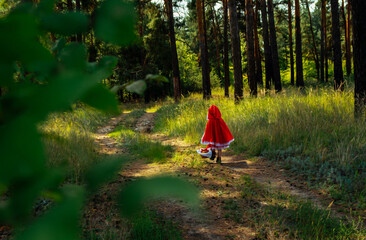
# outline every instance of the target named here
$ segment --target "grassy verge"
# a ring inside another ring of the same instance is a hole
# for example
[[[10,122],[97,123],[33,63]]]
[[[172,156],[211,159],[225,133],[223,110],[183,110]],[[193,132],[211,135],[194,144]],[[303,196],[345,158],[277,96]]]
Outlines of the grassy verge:
[[[126,149],[133,155],[138,158],[142,158],[149,162],[162,163],[166,162],[167,158],[172,152],[171,146],[165,146],[158,142],[151,141],[148,137],[138,133],[134,131],[134,127],[136,122],[146,111],[142,109],[138,109],[131,112],[126,116],[125,120],[108,135],[115,138],[121,142]]]
[[[247,219],[251,219],[253,224],[256,229],[258,239],[351,239],[364,239],[366,232],[361,220],[357,221],[352,219],[339,219],[332,216],[330,210],[319,209],[310,202],[299,201],[291,196],[273,190],[265,192],[248,176],[243,176],[237,184],[245,203],[244,207],[240,208],[236,201],[230,201],[226,202],[227,216],[236,218],[236,221],[242,221],[242,213]],[[245,207],[249,205],[251,208]]]
[[[342,93],[337,93],[333,91],[308,89],[306,93],[293,90],[287,90],[280,94],[255,98],[246,98],[239,104],[235,105],[232,99],[215,98],[209,101],[187,99],[178,105],[172,104],[164,106],[158,110],[158,117],[155,131],[160,131],[173,136],[183,137],[186,141],[198,144],[205,128],[207,111],[210,105],[214,104],[218,106],[224,119],[235,137],[235,142],[231,145],[236,152],[247,152],[253,155],[263,155],[280,164],[297,175],[301,175],[309,185],[323,190],[340,203],[348,203],[359,209],[366,209],[366,126],[363,121],[354,121],[353,116],[353,93],[349,91]]]
[[[39,126],[39,128],[44,138],[44,143],[47,155],[48,155],[48,164],[50,167],[55,166],[64,166],[68,171],[67,182],[76,183],[81,183],[83,180],[83,175],[90,165],[98,161],[98,156],[97,156],[94,144],[93,131],[107,120],[108,116],[89,107],[85,106],[77,106],[72,111],[63,113],[51,114],[45,122]]]
[[[182,239],[182,233],[174,223],[162,217],[160,217],[154,212],[150,210],[145,209],[141,214],[137,216],[132,220],[132,224],[130,236],[130,239],[137,240],[143,240],[147,239],[156,240],[178,240]]]

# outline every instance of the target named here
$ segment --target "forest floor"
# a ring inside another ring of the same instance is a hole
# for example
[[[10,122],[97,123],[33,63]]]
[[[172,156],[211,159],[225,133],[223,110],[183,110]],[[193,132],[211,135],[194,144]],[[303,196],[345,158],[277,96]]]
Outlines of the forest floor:
[[[332,200],[325,197],[320,193],[309,189],[299,180],[295,177],[290,177],[283,174],[284,170],[275,166],[266,159],[258,157],[249,157],[244,154],[238,156],[229,150],[223,151],[222,166],[209,160],[191,161],[197,156],[196,150],[199,146],[187,144],[180,139],[171,137],[158,133],[153,133],[155,113],[148,112],[130,122],[128,127],[138,134],[145,136],[152,142],[171,147],[172,152],[168,153],[166,161],[157,163],[149,163],[146,158],[137,157],[123,168],[118,177],[106,186],[91,200],[85,213],[85,223],[84,234],[89,235],[91,239],[100,234],[105,235],[103,239],[113,236],[121,239],[126,238],[130,227],[126,221],[119,218],[115,199],[117,191],[125,184],[138,178],[155,176],[163,174],[187,178],[200,189],[201,211],[197,213],[192,211],[179,200],[161,200],[150,203],[149,208],[153,209],[160,216],[174,223],[180,230],[184,239],[269,239],[300,238],[313,233],[298,234],[309,226],[301,226],[308,221],[316,225],[312,217],[322,219],[322,215],[316,209],[331,210],[333,217],[345,217],[339,207],[332,205]],[[99,129],[95,135],[97,145],[100,153],[114,155],[129,153],[129,149],[119,141],[108,135],[128,117],[127,112],[119,116],[111,119],[107,125]],[[308,209],[300,215],[290,210],[291,208],[296,210],[303,209]],[[292,222],[295,219],[300,220],[299,226]],[[310,225],[310,231],[317,231],[316,227]],[[306,202],[311,204],[310,211],[306,206]],[[109,229],[108,233],[102,230]]]

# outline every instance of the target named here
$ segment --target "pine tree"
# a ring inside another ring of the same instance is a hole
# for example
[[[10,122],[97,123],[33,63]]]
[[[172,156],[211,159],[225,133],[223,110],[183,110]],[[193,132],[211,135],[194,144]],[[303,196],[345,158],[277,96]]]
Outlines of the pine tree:
[[[304,87],[303,69],[302,54],[302,45],[301,28],[301,24],[300,7],[299,0],[295,0],[295,26],[296,46],[296,86],[299,87]]]
[[[332,31],[333,47],[334,69],[334,89],[343,91],[344,87],[343,80],[342,57],[341,46],[340,25],[339,16],[339,9],[338,0],[331,0],[332,25]]]
[[[277,39],[275,26],[274,17],[273,6],[273,2],[272,0],[268,0],[268,12],[269,20],[270,38],[272,55],[273,63],[273,78],[276,92],[278,92],[282,90],[281,77],[280,73],[279,60],[277,43]]]
[[[355,117],[361,117],[365,110],[366,100],[366,40],[366,26],[365,22],[366,10],[366,1],[362,0],[352,0],[351,6],[353,29],[353,35],[354,43],[353,50],[354,54],[353,58],[354,64],[355,95]]]
[[[169,27],[170,43],[171,47],[172,63],[173,80],[174,94],[174,98],[176,103],[180,100],[181,96],[180,75],[179,70],[179,65],[177,52],[176,43],[175,33],[174,24],[174,20],[173,11],[172,0],[165,0],[165,3],[167,11]]]
[[[231,38],[232,54],[232,58],[234,70],[234,93],[235,101],[237,102],[243,98],[243,79],[242,72],[241,55],[240,40],[237,15],[236,1],[234,0],[228,0],[228,5],[230,22]]]
[[[293,44],[292,27],[292,0],[288,0],[288,20],[289,38],[290,58],[291,77],[291,85],[294,85],[295,80],[294,67],[294,63],[293,48]]]
[[[205,22],[204,13],[205,15],[204,1],[202,0],[197,0],[196,3],[197,17],[198,25],[199,41],[201,57],[202,78],[203,90],[203,98],[208,100],[211,96],[210,87],[210,75],[208,59],[207,48],[207,43],[205,27]]]
[[[257,85],[255,75],[255,69],[254,48],[254,40],[253,27],[254,23],[253,14],[253,4],[252,0],[246,0],[246,27],[247,49],[247,55],[248,73],[247,73],[251,96],[257,96]]]
[[[265,59],[265,83],[267,91],[270,90],[271,82],[273,78],[273,69],[271,49],[269,41],[269,32],[268,28],[267,11],[267,7],[266,0],[262,0],[261,3],[262,20],[263,30],[264,51]]]

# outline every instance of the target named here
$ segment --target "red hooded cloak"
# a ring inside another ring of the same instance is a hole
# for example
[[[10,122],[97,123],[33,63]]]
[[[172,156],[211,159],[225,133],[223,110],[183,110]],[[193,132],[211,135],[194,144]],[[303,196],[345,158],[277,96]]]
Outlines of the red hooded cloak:
[[[208,117],[207,115],[208,121],[204,134],[201,140],[201,144],[205,145],[209,145],[213,149],[224,149],[229,147],[230,143],[234,141],[234,139],[229,129],[224,121],[221,117],[221,114],[217,106],[213,105],[209,108],[208,113]]]

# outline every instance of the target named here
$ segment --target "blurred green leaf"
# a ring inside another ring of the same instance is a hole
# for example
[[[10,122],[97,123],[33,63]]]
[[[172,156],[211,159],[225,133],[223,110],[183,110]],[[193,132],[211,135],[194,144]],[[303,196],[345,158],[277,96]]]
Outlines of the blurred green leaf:
[[[35,64],[38,62],[43,62],[52,61],[52,56],[49,51],[45,49],[39,41],[38,38],[40,31],[37,24],[37,20],[34,16],[26,14],[15,14],[13,13],[4,18],[0,18],[0,33],[6,33],[1,35],[0,42],[0,62],[10,64],[17,60],[21,61],[26,64]]]
[[[126,88],[127,91],[139,94],[139,95],[143,95],[143,94],[147,87],[146,84],[147,83],[143,80],[139,80],[137,81],[136,81],[128,85]]]
[[[66,40],[65,38],[61,38],[57,40],[56,41],[53,45],[51,49],[52,52],[56,53],[60,52],[65,46],[66,44]]]
[[[64,198],[61,202],[46,214],[39,219],[16,238],[18,240],[69,240],[80,239],[79,221],[84,198],[84,190],[79,186],[70,185],[68,186],[64,186],[62,190]]]
[[[68,36],[73,34],[86,32],[88,28],[89,21],[89,17],[85,14],[80,12],[68,12],[66,13],[54,13],[43,16],[40,21],[41,25],[45,30],[50,32]]]
[[[65,69],[80,70],[84,70],[86,67],[87,50],[84,44],[76,43],[77,42],[73,42],[69,44],[68,44],[61,50],[59,54],[59,58],[61,62]]]
[[[98,63],[98,67],[100,68],[104,68],[110,76],[112,74],[114,69],[116,66],[118,62],[118,58],[113,56],[103,56]]]
[[[108,181],[115,176],[115,173],[121,169],[121,165],[129,160],[128,158],[120,156],[112,158],[110,157],[106,159],[101,159],[104,160],[100,163],[94,166],[88,171],[86,175],[86,179],[87,185],[89,192],[95,192],[100,186]]]
[[[13,79],[13,74],[15,71],[15,70],[12,64],[4,64],[0,63],[0,85],[4,87],[4,86],[8,86],[12,83]]]
[[[95,31],[96,37],[104,41],[118,45],[126,45],[132,42],[135,38],[135,33],[134,29],[135,21],[135,11],[132,3],[120,0],[105,0],[101,5],[97,12],[96,18]]]
[[[17,179],[23,179],[31,177],[35,174],[42,173],[44,168],[45,158],[43,151],[43,147],[40,138],[33,120],[25,116],[12,120],[9,124],[0,125],[0,144],[1,148],[0,169],[0,182],[7,185],[11,182]],[[22,149],[19,149],[20,145]]]
[[[39,2],[37,6],[37,8],[36,10],[39,15],[48,14],[46,13],[51,13],[53,10],[55,2],[55,0],[43,0],[39,1]]]
[[[81,101],[95,108],[108,112],[114,113],[118,113],[118,105],[115,94],[114,94],[103,86],[104,85],[98,84],[89,90],[81,99]]]
[[[145,80],[150,81],[154,81],[158,83],[163,83],[163,82],[167,83],[170,81],[167,78],[161,75],[157,75],[149,74],[147,76],[146,74]]]
[[[130,184],[122,190],[120,195],[121,211],[124,215],[131,216],[142,208],[144,203],[151,200],[151,199],[163,197],[175,197],[180,198],[184,200],[193,207],[197,207],[199,203],[198,192],[197,188],[191,184],[186,181],[177,178],[171,177],[157,177],[149,179],[138,180]]]

